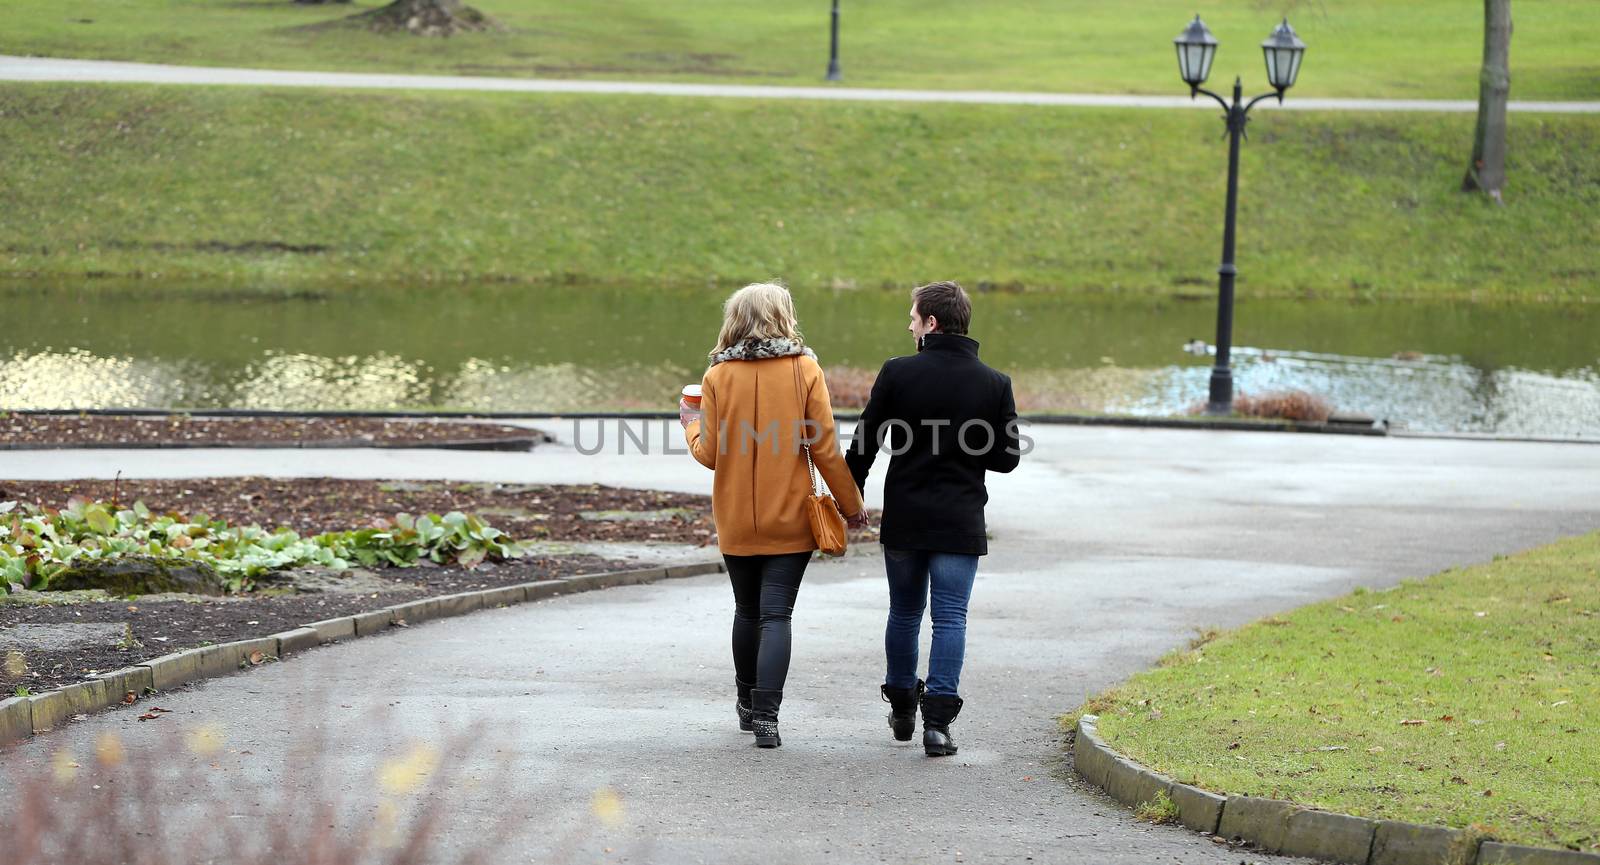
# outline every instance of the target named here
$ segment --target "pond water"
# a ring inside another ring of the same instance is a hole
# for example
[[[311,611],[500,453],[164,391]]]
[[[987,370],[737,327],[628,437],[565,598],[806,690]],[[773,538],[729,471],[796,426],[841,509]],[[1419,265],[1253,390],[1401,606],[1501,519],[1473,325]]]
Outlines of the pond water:
[[[95,282],[75,285],[0,284],[6,328],[0,338],[0,409],[43,408],[445,409],[542,412],[625,409],[671,410],[681,384],[699,379],[727,291],[605,287],[445,286],[276,293],[148,283],[111,285]],[[1322,394],[1341,410],[1362,412],[1419,430],[1600,437],[1600,307],[1580,306],[1264,300],[1241,300],[1235,324],[1236,385],[1245,394],[1297,388]],[[1185,342],[1214,336],[1215,299],[993,294],[978,294],[973,329],[986,361],[1014,376],[1024,409],[1150,415],[1182,414],[1205,399],[1210,358],[1184,352]],[[796,291],[803,329],[841,393],[861,387],[885,357],[911,350],[905,324],[906,294],[901,290]]]

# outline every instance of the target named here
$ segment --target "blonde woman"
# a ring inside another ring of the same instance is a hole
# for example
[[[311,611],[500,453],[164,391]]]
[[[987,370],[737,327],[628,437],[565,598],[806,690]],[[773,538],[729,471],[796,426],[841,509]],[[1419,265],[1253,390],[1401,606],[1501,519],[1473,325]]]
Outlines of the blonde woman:
[[[720,550],[724,556],[735,599],[732,643],[741,730],[754,731],[759,748],[779,747],[778,712],[790,660],[792,612],[804,571],[817,547],[804,506],[812,485],[803,444],[810,444],[814,464],[852,527],[867,525],[862,498],[840,452],[825,379],[813,353],[802,341],[790,292],[779,284],[761,283],[740,288],[725,303],[723,324],[703,380],[700,412],[679,407],[688,445],[695,459],[714,472],[713,511]]]

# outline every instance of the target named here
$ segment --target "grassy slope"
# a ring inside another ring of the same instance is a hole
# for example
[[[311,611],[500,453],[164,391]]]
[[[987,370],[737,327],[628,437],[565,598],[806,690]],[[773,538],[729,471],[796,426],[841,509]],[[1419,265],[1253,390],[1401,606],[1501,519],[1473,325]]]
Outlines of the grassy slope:
[[[8,0],[0,52],[182,63],[352,70],[435,71],[456,74],[638,78],[804,84],[820,81],[825,67],[827,4],[766,0],[476,0],[476,5],[508,24],[507,32],[434,40],[381,36],[340,27],[314,27],[379,4],[375,1],[302,7],[286,0],[242,0],[224,3],[180,0]],[[843,58],[849,85],[974,89],[1032,89],[1173,94],[1181,91],[1170,41],[1197,9],[1185,0],[1141,0],[1137,15],[1105,0],[844,0]],[[1199,8],[1223,44],[1215,69],[1218,82],[1240,73],[1256,84],[1264,80],[1259,44],[1282,12],[1289,15],[1310,46],[1300,92],[1308,96],[1475,98],[1481,48],[1482,6],[1457,0],[1341,0],[1334,2],[1219,0]],[[1529,99],[1595,99],[1600,92],[1600,66],[1591,49],[1600,34],[1592,0],[1527,0],[1516,7],[1513,97]]]
[[[1050,288],[1210,292],[1218,249],[1225,155],[1216,118],[1204,113],[987,107],[842,105],[675,99],[376,94],[247,89],[0,85],[0,151],[8,155],[0,180],[0,274],[69,276],[95,272],[198,276],[244,282],[369,281],[483,278],[703,284],[782,276],[798,284],[909,282],[937,276]],[[1456,191],[1472,120],[1468,116],[1283,114],[1260,117],[1245,155],[1241,212],[1241,292],[1387,296],[1581,297],[1595,292],[1594,240],[1600,230],[1600,117],[1523,118],[1512,124],[1510,206],[1497,209]],[[192,248],[218,241],[327,245],[317,254]]]
[[[1600,849],[1600,783],[1595,774],[1600,756],[1600,585],[1600,539],[1598,532],[1472,568],[1457,569],[1381,592],[1359,592],[1248,626],[1186,652],[1090,703],[1110,744],[1146,764],[1211,790],[1278,797],[1345,813],[1461,827],[1477,823],[1498,837],[1518,842]]]

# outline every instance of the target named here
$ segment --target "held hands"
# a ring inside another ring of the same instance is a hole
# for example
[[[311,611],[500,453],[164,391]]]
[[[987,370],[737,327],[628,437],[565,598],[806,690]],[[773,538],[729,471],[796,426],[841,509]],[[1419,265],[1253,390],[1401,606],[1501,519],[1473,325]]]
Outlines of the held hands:
[[[853,515],[848,515],[845,517],[847,526],[852,529],[864,529],[869,527],[869,518],[866,510],[864,509]]]

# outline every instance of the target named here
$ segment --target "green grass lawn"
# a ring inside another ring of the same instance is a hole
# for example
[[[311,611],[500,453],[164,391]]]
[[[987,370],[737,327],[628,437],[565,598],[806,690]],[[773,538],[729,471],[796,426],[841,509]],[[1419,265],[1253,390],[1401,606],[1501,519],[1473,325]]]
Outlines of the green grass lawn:
[[[1357,593],[1261,621],[1176,655],[1089,704],[1109,745],[1148,766],[1211,790],[1272,797],[1369,817],[1482,829],[1506,841],[1600,851],[1600,703],[1600,533],[1593,533],[1478,566],[1451,570],[1385,591]]]
[[[1209,112],[804,103],[683,99],[12,84],[1,86],[0,276],[39,277],[118,274],[264,285],[456,280],[705,285],[781,276],[796,284],[875,287],[944,277],[1018,288],[1212,294],[1219,251],[1226,155],[1219,121]],[[1457,190],[1470,139],[1471,116],[1277,113],[1258,118],[1244,155],[1240,226],[1240,292],[1252,295],[1592,299],[1598,287],[1594,242],[1600,234],[1600,116],[1519,117],[1512,123],[1509,205],[1500,209]]]
[[[810,84],[821,82],[827,60],[827,0],[477,0],[476,6],[507,24],[506,31],[429,40],[318,26],[382,4],[374,0],[309,7],[284,0],[116,0],[9,0],[0,53],[143,60],[168,63],[463,74]],[[859,86],[1180,94],[1171,40],[1199,10],[1222,42],[1214,78],[1224,84],[1239,73],[1256,86],[1265,81],[1259,43],[1285,13],[1310,45],[1298,94],[1307,96],[1476,98],[1482,35],[1482,5],[1458,0],[1341,0],[1334,2],[1231,0],[1196,5],[1185,0],[1142,0],[1137,6],[1094,0],[843,0],[842,52],[847,85]],[[1600,64],[1592,48],[1600,39],[1600,19],[1591,0],[1520,0],[1515,9],[1512,96],[1523,99],[1600,99]]]

